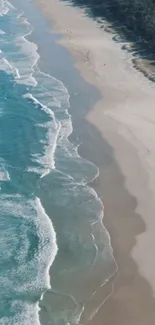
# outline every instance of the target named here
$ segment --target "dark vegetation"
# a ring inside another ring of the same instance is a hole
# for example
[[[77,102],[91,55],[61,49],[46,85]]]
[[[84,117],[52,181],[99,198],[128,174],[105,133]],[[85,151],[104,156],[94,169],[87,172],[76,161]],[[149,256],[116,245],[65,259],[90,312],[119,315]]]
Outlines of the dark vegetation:
[[[114,27],[126,36],[128,40],[135,40],[139,45],[153,53],[155,53],[155,0],[72,0],[73,3],[81,6],[85,6],[89,9],[91,14],[95,17],[101,17],[106,18],[113,23]]]

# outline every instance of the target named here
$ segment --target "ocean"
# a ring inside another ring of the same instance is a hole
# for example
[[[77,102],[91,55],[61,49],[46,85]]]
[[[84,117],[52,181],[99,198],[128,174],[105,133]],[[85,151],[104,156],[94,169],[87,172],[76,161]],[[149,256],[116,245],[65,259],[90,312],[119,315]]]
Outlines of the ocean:
[[[12,3],[4,0],[0,0],[0,211],[0,314],[0,325],[37,325],[41,323],[40,316],[44,296],[50,294],[46,308],[45,323],[54,325],[77,324],[84,309],[85,304],[113,274],[107,272],[114,263],[109,236],[102,223],[103,213],[103,205],[97,194],[88,184],[98,176],[99,170],[94,164],[80,157],[78,152],[79,142],[71,143],[68,138],[73,131],[72,118],[70,111],[71,95],[67,84],[55,77],[54,62],[50,63],[50,53],[57,45],[53,42],[58,36],[51,36],[50,27],[41,14],[31,1],[16,1]],[[44,49],[44,41],[45,37],[49,41],[49,45]],[[60,52],[57,59],[61,66],[62,60]],[[40,53],[46,53],[46,59]]]

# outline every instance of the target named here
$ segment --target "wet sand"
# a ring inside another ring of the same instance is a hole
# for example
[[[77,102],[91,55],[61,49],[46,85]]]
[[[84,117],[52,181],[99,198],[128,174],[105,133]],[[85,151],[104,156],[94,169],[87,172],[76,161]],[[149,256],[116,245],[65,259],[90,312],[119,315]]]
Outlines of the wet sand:
[[[154,254],[155,238],[154,234],[155,224],[154,216],[155,206],[155,193],[154,189],[155,177],[155,155],[154,134],[155,112],[154,106],[155,100],[155,86],[132,66],[132,55],[121,49],[121,44],[115,42],[110,34],[99,28],[98,24],[87,16],[83,10],[69,6],[56,0],[36,0],[36,2],[51,21],[57,31],[64,35],[60,43],[69,49],[75,60],[75,65],[80,71],[85,80],[98,88],[103,97],[87,115],[85,121],[74,122],[78,128],[78,122],[81,127],[84,140],[79,153],[100,167],[100,177],[94,181],[93,186],[104,201],[104,223],[110,234],[113,248],[119,271],[116,278],[107,284],[107,290],[110,296],[89,323],[111,325],[135,325],[154,324],[155,314],[155,302],[154,298],[155,286],[155,263]],[[94,300],[86,310],[98,308],[98,296],[95,302]],[[104,138],[109,144],[111,151],[107,150],[104,144]],[[84,325],[88,315],[84,314],[81,321]],[[101,289],[99,300],[101,301],[102,293]]]

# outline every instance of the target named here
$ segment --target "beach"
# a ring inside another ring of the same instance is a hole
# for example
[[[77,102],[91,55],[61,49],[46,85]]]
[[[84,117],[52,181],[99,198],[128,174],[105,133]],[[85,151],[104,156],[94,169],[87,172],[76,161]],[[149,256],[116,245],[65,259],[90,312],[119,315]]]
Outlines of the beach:
[[[122,49],[122,44],[114,41],[112,34],[108,33],[95,21],[86,14],[84,10],[72,6],[68,3],[55,0],[35,0],[36,4],[51,23],[55,31],[61,34],[62,38],[58,42],[69,50],[73,57],[75,66],[80,72],[85,81],[97,88],[101,94],[101,98],[97,103],[86,115],[86,120],[80,123],[84,140],[79,149],[81,155],[94,163],[99,167],[99,176],[92,185],[104,202],[104,223],[110,235],[114,256],[118,266],[118,273],[108,281],[104,290],[107,290],[106,299],[103,298],[103,286],[94,298],[90,300],[81,318],[81,324],[87,323],[111,325],[128,325],[153,324],[155,317],[155,302],[154,298],[155,288],[155,269],[154,250],[155,240],[154,231],[155,223],[154,219],[155,203],[154,183],[155,173],[155,157],[154,134],[155,113],[154,109],[155,91],[155,85],[132,66],[132,54]],[[45,308],[47,301],[50,309],[50,294],[42,304]],[[104,139],[109,144],[110,150],[105,147]],[[73,115],[73,125],[77,125]]]

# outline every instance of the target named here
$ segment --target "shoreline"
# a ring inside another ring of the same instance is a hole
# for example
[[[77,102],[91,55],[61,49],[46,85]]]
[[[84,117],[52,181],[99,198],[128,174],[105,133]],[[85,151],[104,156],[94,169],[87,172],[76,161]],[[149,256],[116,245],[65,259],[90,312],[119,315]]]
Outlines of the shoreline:
[[[133,75],[136,83],[141,83],[140,95],[151,97],[151,103],[153,104],[154,95],[153,94],[154,86],[127,62],[127,56],[130,62],[130,55],[120,50],[120,45],[111,40],[111,35],[104,33],[106,38],[101,40],[103,33],[94,21],[84,15],[83,10],[67,6],[55,0],[38,1],[39,5],[47,17],[52,19],[56,28],[64,37],[59,43],[67,48],[72,54],[75,60],[75,65],[85,80],[95,86],[99,90],[103,97],[92,110],[88,113],[87,118],[90,124],[95,126],[112,147],[114,158],[110,166],[102,166],[103,162],[102,158],[97,157],[97,163],[93,159],[93,148],[90,149],[90,156],[82,145],[78,153],[98,165],[100,170],[99,178],[93,182],[93,186],[104,202],[105,212],[104,223],[110,234],[115,257],[119,267],[119,275],[115,282],[115,290],[113,296],[102,306],[91,323],[98,324],[104,320],[106,325],[116,324],[124,325],[124,323],[133,325],[152,324],[155,317],[153,291],[155,291],[154,271],[155,267],[153,259],[153,237],[149,246],[149,231],[153,225],[154,198],[153,189],[153,181],[146,162],[141,159],[146,157],[146,153],[151,152],[150,141],[145,141],[144,137],[140,138],[141,133],[138,134],[128,107],[134,103],[139,104],[140,97],[137,96],[137,89],[133,90],[132,79]],[[152,249],[146,264],[144,251],[148,247]],[[105,52],[101,61],[101,54],[94,48],[93,39],[95,40],[95,45]],[[118,70],[122,76],[118,78],[115,68],[118,62]],[[87,34],[87,40],[83,34],[84,26]],[[123,67],[118,59],[118,53],[123,63]],[[89,143],[91,137],[89,132],[88,140],[84,144]],[[118,108],[115,113],[113,108],[115,104]],[[124,216],[129,228],[124,223]],[[123,81],[128,79],[129,74],[128,84]],[[111,211],[111,201],[114,205]],[[136,127],[140,128],[137,120]],[[64,9],[60,16],[60,9]],[[104,75],[97,72],[104,71]],[[116,88],[116,80],[119,81]],[[152,122],[154,116],[152,110]],[[76,17],[81,24],[77,23]],[[120,180],[120,173],[123,178]],[[118,234],[121,235],[118,241]],[[81,27],[76,29],[76,25]],[[91,33],[93,38],[89,38]],[[43,9],[44,2],[45,13]],[[91,126],[87,127],[91,130]],[[149,136],[146,140],[150,140]],[[99,146],[97,138],[96,142]],[[144,236],[140,236],[143,232]],[[57,27],[58,17],[59,22]]]

